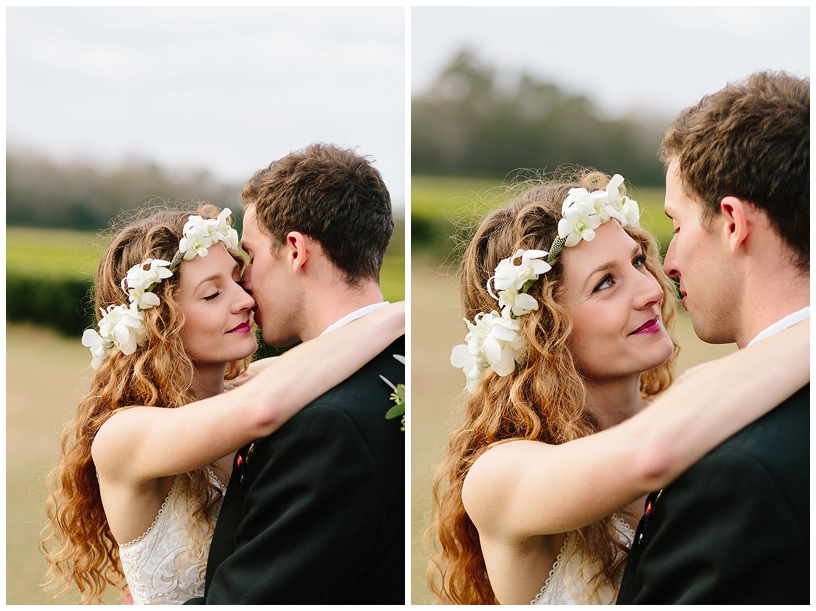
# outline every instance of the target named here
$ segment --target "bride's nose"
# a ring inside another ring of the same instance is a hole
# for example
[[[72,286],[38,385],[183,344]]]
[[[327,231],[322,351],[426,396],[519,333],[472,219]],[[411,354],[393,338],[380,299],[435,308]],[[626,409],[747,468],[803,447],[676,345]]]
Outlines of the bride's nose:
[[[238,312],[249,310],[255,306],[255,302],[250,293],[245,290],[245,287],[241,286],[234,303],[234,309]]]
[[[635,305],[636,309],[648,309],[659,303],[664,298],[664,293],[660,284],[654,276],[650,273],[639,274],[640,278],[635,299]]]

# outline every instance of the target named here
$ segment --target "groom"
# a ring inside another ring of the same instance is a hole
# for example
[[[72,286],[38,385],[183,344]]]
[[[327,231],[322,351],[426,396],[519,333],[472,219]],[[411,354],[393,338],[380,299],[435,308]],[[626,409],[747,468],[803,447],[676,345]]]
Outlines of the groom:
[[[207,569],[205,597],[190,602],[205,604],[404,604],[405,576],[404,435],[397,420],[386,420],[391,390],[378,376],[382,375],[394,383],[404,382],[404,367],[392,355],[405,355],[404,336],[346,381],[305,407],[278,431],[239,450],[212,542]],[[314,338],[384,305],[378,284],[380,269],[394,227],[389,193],[378,171],[365,158],[333,145],[315,144],[290,154],[256,173],[243,189],[244,221],[242,243],[250,258],[243,285],[256,299],[256,320],[268,345],[285,346]]]
[[[668,275],[679,279],[682,302],[699,337],[709,343],[735,342],[742,349],[809,317],[809,82],[783,73],[761,72],[709,96],[682,112],[664,136],[660,155],[667,166],[665,211],[676,228],[663,265]],[[618,604],[809,604],[810,564],[809,384],[769,413],[717,447],[672,484],[648,498],[621,584]]]

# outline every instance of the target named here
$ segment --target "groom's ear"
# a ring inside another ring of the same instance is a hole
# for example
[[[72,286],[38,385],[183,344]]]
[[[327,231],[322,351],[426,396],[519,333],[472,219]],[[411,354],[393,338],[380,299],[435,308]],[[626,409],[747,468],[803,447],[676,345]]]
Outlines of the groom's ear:
[[[297,273],[301,271],[305,265],[309,257],[309,250],[306,236],[299,232],[293,231],[287,234],[286,239],[287,253],[286,251],[287,260],[291,265],[294,272]]]
[[[721,211],[725,220],[723,228],[731,252],[736,254],[744,244],[757,221],[757,209],[751,203],[733,196],[725,196],[721,202]]]

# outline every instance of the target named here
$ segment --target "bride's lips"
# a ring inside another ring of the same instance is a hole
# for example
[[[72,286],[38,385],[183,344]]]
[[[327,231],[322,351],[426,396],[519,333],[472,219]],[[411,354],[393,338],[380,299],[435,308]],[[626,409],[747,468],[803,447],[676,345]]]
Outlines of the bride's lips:
[[[630,334],[630,335],[641,334],[652,334],[658,332],[661,328],[659,316],[655,316]]]
[[[251,328],[248,322],[243,322],[226,333],[245,333],[250,332]]]

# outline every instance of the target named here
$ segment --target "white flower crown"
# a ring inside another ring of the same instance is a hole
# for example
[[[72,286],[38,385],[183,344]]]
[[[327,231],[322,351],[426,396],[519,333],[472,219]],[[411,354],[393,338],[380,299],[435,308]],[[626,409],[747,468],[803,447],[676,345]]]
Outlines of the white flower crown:
[[[204,219],[197,215],[191,215],[185,224],[178,251],[171,262],[149,258],[129,269],[126,276],[121,282],[121,288],[128,296],[129,304],[111,305],[106,310],[101,308],[102,316],[98,324],[99,330],[87,329],[83,333],[82,344],[90,349],[93,358],[91,365],[96,370],[115,348],[119,349],[128,356],[142,345],[147,336],[143,311],[159,305],[161,301],[153,291],[162,280],[170,277],[183,260],[192,260],[196,255],[207,256],[209,247],[222,242],[226,247],[236,249],[239,243],[237,231],[226,222],[232,211],[225,207],[216,219]]]
[[[558,234],[549,251],[520,249],[511,257],[501,261],[486,286],[488,293],[498,302],[501,312],[477,313],[473,323],[465,319],[469,330],[465,338],[466,343],[455,346],[451,355],[451,365],[463,369],[467,379],[465,390],[472,393],[476,390],[487,368],[491,368],[500,376],[506,376],[512,372],[523,353],[524,345],[517,317],[538,309],[538,302],[526,293],[540,275],[550,271],[552,263],[564,247],[573,247],[582,240],[591,241],[595,236],[595,229],[611,219],[617,220],[623,227],[630,226],[639,227],[639,208],[636,201],[620,195],[619,188],[625,179],[617,173],[610,181],[605,191],[588,192],[585,188],[572,188],[562,206],[562,216],[558,224]],[[499,296],[493,294],[490,286],[491,280]],[[521,264],[514,264],[521,256]]]

